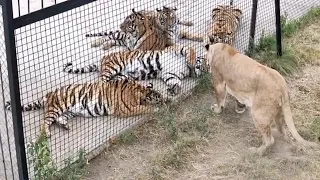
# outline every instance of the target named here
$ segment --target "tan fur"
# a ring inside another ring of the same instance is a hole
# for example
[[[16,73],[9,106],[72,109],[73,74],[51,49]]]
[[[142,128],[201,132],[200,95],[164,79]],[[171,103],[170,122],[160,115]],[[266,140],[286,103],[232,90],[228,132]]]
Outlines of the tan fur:
[[[205,47],[208,49],[207,54],[207,60],[209,60],[213,80],[217,103],[213,109],[217,113],[222,113],[227,92],[236,98],[240,102],[251,108],[251,115],[256,127],[263,137],[263,143],[258,149],[250,148],[261,155],[265,154],[269,148],[273,145],[274,139],[271,133],[271,124],[275,120],[278,130],[282,133],[285,138],[287,137],[285,133],[283,124],[285,122],[294,138],[303,145],[308,146],[317,146],[317,144],[312,142],[307,141],[302,138],[297,131],[293,122],[290,107],[289,97],[287,85],[285,79],[275,70],[265,66],[245,55],[238,53],[236,49],[227,44],[219,43]]]

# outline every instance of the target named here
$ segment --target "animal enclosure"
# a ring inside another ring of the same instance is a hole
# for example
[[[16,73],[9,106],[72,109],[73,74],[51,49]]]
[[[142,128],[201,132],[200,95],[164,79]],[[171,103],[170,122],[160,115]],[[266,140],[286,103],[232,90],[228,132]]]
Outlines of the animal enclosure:
[[[20,106],[36,101],[58,88],[71,84],[94,83],[98,81],[100,72],[95,72],[79,74],[71,74],[62,70],[70,62],[74,68],[80,68],[92,64],[100,64],[101,59],[105,56],[114,52],[120,52],[127,49],[123,46],[115,46],[105,51],[101,46],[92,48],[92,42],[102,37],[86,37],[86,34],[101,33],[120,30],[120,26],[124,19],[131,14],[133,8],[137,12],[143,10],[155,11],[164,7],[177,7],[175,12],[180,21],[187,21],[192,22],[193,26],[178,25],[181,30],[188,33],[203,36],[205,33],[212,16],[212,9],[220,5],[230,5],[230,0],[207,1],[209,0],[187,1],[166,0],[162,1],[155,0],[151,1],[145,0],[141,1],[125,0],[118,1],[72,0],[59,2],[48,0],[31,1],[27,0],[5,1],[1,1],[0,37],[2,42],[1,55],[1,97],[0,144],[0,179],[20,179],[32,178],[34,173],[33,164],[29,162],[31,158],[27,148],[30,143],[35,141],[40,134],[40,125],[44,122],[44,109],[22,112]],[[55,124],[50,127],[51,136],[48,140],[52,159],[56,166],[60,169],[64,167],[64,160],[71,156],[75,156],[79,151],[84,150],[88,155],[89,159],[95,156],[108,146],[109,142],[123,131],[148,119],[143,114],[126,118],[120,118],[115,116],[87,117],[75,117],[68,121],[70,129],[66,130]],[[233,1],[233,5],[241,10],[243,14],[236,34],[234,46],[242,53],[247,53],[250,42],[257,45],[262,34],[274,34],[276,30],[275,1],[248,1]],[[187,78],[182,79],[181,90],[178,94],[173,95],[167,92],[168,87],[163,80],[157,79],[146,81],[139,81],[144,87],[151,81],[155,90],[161,93],[166,101],[181,101],[184,97],[188,96],[197,83],[197,78]],[[320,4],[314,0],[307,5],[301,1],[291,2],[287,0],[280,3],[281,13],[286,12],[290,20],[300,17],[313,7]],[[200,58],[205,56],[202,42],[185,39],[178,39],[179,44],[196,49],[196,57]],[[10,112],[5,107],[7,101],[11,102],[12,108]],[[175,60],[164,56],[167,63]],[[178,65],[176,71],[181,71]],[[112,97],[116,100],[121,97]]]

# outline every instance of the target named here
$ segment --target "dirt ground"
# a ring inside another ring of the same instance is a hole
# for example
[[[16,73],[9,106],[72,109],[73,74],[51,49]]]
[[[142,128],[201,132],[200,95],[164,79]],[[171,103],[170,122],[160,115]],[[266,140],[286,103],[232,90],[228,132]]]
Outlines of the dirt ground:
[[[211,104],[215,102],[213,94],[209,91],[203,91],[199,88],[194,94],[182,103],[157,115],[154,120],[126,133],[116,140],[113,146],[102,154],[89,162],[87,169],[89,173],[84,179],[92,180],[123,179],[202,179],[283,179],[320,179],[320,149],[306,149],[296,144],[293,140],[289,143],[280,138],[275,129],[273,133],[276,139],[275,144],[268,156],[259,157],[250,153],[247,148],[254,146],[258,147],[262,142],[261,137],[255,129],[248,112],[238,116],[234,111],[234,101],[229,95],[226,110],[220,115],[214,115],[210,109]],[[298,47],[300,56],[308,59],[304,67],[298,72],[291,76],[286,78],[290,88],[291,104],[295,125],[302,136],[306,139],[317,142],[320,135],[320,50],[319,36],[320,21],[306,28],[291,40]]]

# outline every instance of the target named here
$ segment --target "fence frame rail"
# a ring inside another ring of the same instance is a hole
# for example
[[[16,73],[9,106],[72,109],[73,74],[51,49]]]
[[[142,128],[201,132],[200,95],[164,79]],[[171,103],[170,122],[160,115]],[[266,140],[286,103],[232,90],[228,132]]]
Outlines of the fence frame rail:
[[[26,156],[26,151],[24,137],[23,124],[21,106],[21,102],[20,95],[17,57],[15,39],[15,30],[19,28],[23,27],[36,22],[53,16],[73,9],[96,1],[98,0],[69,0],[39,10],[13,19],[13,13],[12,0],[0,0],[3,10],[3,14],[4,30],[6,54],[7,58],[9,80],[11,104],[12,104],[12,112],[14,131],[15,144],[18,170],[19,174],[19,179],[24,180],[29,179],[28,174],[28,170]],[[258,4],[258,0],[252,0],[252,10],[250,26],[250,38],[248,46],[249,52],[254,46],[254,42],[256,23],[257,8]],[[282,56],[281,41],[280,12],[280,0],[275,0],[276,25],[277,29],[277,42],[281,44],[278,49],[278,54]]]

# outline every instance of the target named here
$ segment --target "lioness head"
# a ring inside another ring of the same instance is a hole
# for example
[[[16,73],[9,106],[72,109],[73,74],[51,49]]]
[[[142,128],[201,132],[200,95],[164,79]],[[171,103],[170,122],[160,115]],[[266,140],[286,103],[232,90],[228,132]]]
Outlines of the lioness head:
[[[207,65],[208,65],[210,69],[209,71],[211,72],[211,68],[210,67],[215,58],[218,58],[218,56],[224,56],[222,57],[228,56],[232,56],[238,53],[238,51],[230,45],[225,43],[218,43],[214,44],[206,44],[205,47],[207,53],[206,54],[206,59]]]

